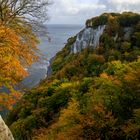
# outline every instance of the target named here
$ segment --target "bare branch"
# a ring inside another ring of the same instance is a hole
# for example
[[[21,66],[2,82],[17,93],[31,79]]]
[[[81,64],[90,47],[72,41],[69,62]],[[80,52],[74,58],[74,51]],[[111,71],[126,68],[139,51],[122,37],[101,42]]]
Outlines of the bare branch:
[[[46,21],[44,20],[48,19],[48,16],[46,12],[48,7],[51,3],[50,0],[0,0],[0,18],[1,22],[4,22],[5,24],[9,23],[15,18],[19,17],[23,17],[28,19],[28,17],[29,17],[34,20]]]

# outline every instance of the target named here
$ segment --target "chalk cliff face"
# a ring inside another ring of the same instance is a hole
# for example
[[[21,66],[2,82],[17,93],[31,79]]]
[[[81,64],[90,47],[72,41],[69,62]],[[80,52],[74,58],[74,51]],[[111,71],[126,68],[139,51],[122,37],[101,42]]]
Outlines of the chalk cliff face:
[[[14,140],[14,139],[11,132],[3,120],[1,116],[0,117],[0,140]]]
[[[90,46],[94,47],[94,48],[98,46],[99,45],[99,41],[102,34],[106,26],[104,25],[100,25],[102,26],[99,26],[95,28],[91,27],[87,27],[79,33],[77,35],[75,43],[72,45],[71,50],[72,53],[76,53],[81,51],[83,49]]]
[[[107,26],[105,25],[100,25],[97,27],[90,27],[92,26],[84,28],[81,32],[78,33],[76,37],[76,41],[72,44],[71,49],[71,53],[74,53],[75,54],[88,47],[97,48],[95,47],[99,46],[100,42],[100,38],[104,32],[104,31]],[[131,27],[125,27],[123,30],[124,36],[124,40],[126,41],[130,39],[130,36],[133,30]],[[118,32],[114,37],[114,41],[116,41],[118,37]]]

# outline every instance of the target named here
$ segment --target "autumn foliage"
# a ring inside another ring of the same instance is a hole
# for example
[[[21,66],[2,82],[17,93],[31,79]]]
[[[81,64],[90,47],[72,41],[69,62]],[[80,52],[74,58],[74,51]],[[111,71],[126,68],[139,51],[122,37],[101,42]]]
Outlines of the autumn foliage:
[[[87,21],[87,26],[95,26],[105,24],[108,24],[100,39],[100,45],[96,48],[91,48],[90,46],[78,53],[74,54],[71,53],[71,47],[77,37],[72,37],[61,51],[57,53],[51,65],[53,72],[51,77],[41,82],[39,86],[27,92],[17,104],[17,106],[8,114],[7,123],[11,129],[14,136],[17,140],[35,139],[40,140],[136,140],[140,139],[140,43],[139,39],[140,29],[140,15],[130,12],[121,14],[114,13],[104,14]],[[124,32],[125,26],[130,29],[132,29],[130,36],[126,36],[125,31]]]
[[[9,92],[13,92],[9,95],[9,94],[0,93],[0,106],[5,106],[6,108],[8,104],[8,108],[14,104],[17,99],[17,91],[14,90],[13,86],[15,85],[26,76],[28,75],[27,71],[24,69],[29,66],[38,59],[37,53],[38,49],[37,48],[38,40],[36,36],[32,31],[32,27],[27,23],[24,21],[18,19],[18,21],[17,22],[15,18],[15,21],[10,24],[5,24],[2,22],[0,22],[0,70],[0,87],[2,88],[4,87],[9,89]],[[19,94],[18,97],[20,96]]]

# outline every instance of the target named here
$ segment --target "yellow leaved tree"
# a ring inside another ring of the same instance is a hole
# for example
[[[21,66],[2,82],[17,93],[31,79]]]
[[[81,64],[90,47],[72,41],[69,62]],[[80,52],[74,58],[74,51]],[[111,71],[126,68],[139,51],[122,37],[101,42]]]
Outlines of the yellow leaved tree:
[[[31,65],[32,63],[37,61],[39,56],[37,46],[39,42],[36,34],[33,30],[32,25],[32,23],[36,23],[36,19],[40,18],[42,21],[41,15],[44,14],[44,8],[49,4],[48,0],[43,0],[39,1],[35,0],[0,0],[0,88],[7,87],[5,88],[9,90],[5,94],[3,90],[0,91],[0,110],[4,108],[6,108],[11,109],[13,105],[18,98],[20,98],[20,92],[17,91],[13,88],[15,84],[16,84],[26,76],[28,75],[27,70],[26,72],[25,68]],[[31,18],[28,17],[33,17]]]

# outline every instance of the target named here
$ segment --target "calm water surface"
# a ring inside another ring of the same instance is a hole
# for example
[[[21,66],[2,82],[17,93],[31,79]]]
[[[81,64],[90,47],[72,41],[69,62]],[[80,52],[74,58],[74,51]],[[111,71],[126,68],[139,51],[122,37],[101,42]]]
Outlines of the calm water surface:
[[[38,46],[42,54],[42,55],[39,62],[35,63],[29,68],[28,67],[29,75],[29,76],[24,79],[20,84],[22,87],[29,88],[36,86],[40,81],[41,80],[45,78],[47,73],[47,69],[49,64],[49,60],[59,51],[63,48],[65,43],[66,43],[68,38],[77,34],[83,27],[82,25],[47,25],[45,30],[47,30],[49,34],[48,35],[50,39],[48,39],[46,35],[40,35],[40,42],[39,46]]]

